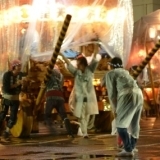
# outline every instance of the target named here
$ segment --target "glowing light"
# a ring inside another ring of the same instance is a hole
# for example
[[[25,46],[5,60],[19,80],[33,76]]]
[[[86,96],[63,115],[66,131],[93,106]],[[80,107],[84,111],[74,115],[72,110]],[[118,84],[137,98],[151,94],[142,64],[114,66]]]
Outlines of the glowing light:
[[[152,89],[150,88],[145,88],[146,92],[151,93],[152,91]]]
[[[96,80],[94,78],[92,82],[95,87],[96,85]]]
[[[109,25],[113,24],[113,23],[115,19],[115,17],[117,10],[115,7],[114,9],[112,9],[108,11],[106,16],[106,20]]]
[[[10,16],[9,11],[3,11],[2,14],[2,19],[4,26],[7,26],[11,24]]]
[[[93,79],[92,83],[93,83],[94,86],[99,86],[101,83],[100,79]]]
[[[12,23],[18,23],[22,21],[30,21],[35,20],[46,21],[50,20],[55,21],[63,21],[66,14],[71,14],[72,16],[72,22],[78,22],[83,21],[83,23],[87,23],[100,22],[106,23],[110,25],[114,23],[116,15],[119,21],[123,20],[126,16],[126,13],[124,8],[120,7],[119,9],[115,8],[110,10],[107,10],[107,8],[103,6],[91,6],[81,7],[73,5],[74,6],[66,6],[62,4],[53,2],[50,2],[50,4],[45,4],[45,1],[36,1],[32,6],[30,5],[22,5],[24,6],[10,8],[9,10],[3,11],[0,12],[0,22],[2,22],[0,26],[9,25]]]
[[[96,9],[92,11],[95,13],[94,18],[95,21],[98,21],[102,19],[101,14],[103,7],[102,6],[98,6],[95,8]]]
[[[30,14],[30,15],[34,21],[36,19],[41,19],[45,18],[46,13],[48,8],[47,7],[45,3],[45,1],[34,1],[36,2],[32,4],[34,5],[29,7],[31,7]]]
[[[78,16],[80,20],[85,19],[86,19],[86,15],[88,14],[88,9],[89,8],[86,7],[82,8],[82,9],[78,11]]]
[[[141,49],[138,53],[139,56],[141,57],[145,57],[146,56],[146,52],[145,51]]]
[[[15,7],[13,8],[12,8],[9,10],[12,16],[11,21],[14,23],[20,23],[22,19],[22,16],[21,18],[22,10],[21,12],[20,7]]]
[[[118,8],[120,9],[114,8],[108,11],[106,16],[106,20],[109,25],[113,24],[116,18],[118,18],[120,20],[124,21],[125,17],[126,17],[126,13],[124,8]]]
[[[68,14],[72,15],[72,22],[76,22],[77,20],[78,18],[79,20],[79,15],[78,10],[79,12],[80,8],[76,6],[71,6],[66,9],[66,14]]]
[[[79,8],[81,7],[75,6],[71,6],[67,7],[59,3],[55,3],[50,5],[47,5],[43,2],[45,1],[37,1],[38,5],[36,5],[34,4],[33,6],[29,5],[24,5],[20,7],[15,7],[8,9],[10,10],[1,11],[0,15],[0,19],[2,19],[2,24],[4,25],[8,25],[11,23],[18,23],[22,21],[29,21],[34,20],[36,19],[45,21],[48,20],[59,21],[63,21],[66,14],[70,14],[73,16],[72,19],[73,22],[77,22],[83,20],[84,23],[101,22],[106,22],[106,14],[107,16],[107,20],[109,24],[113,23],[113,20],[110,18],[113,18],[116,12],[116,8],[112,10],[107,12],[107,8],[106,8],[103,6],[96,6],[94,7],[90,6]]]
[[[30,11],[31,13],[31,6],[29,5],[24,5],[20,7],[21,18],[22,17],[24,19],[28,19],[31,15]]]
[[[150,29],[149,27],[149,38],[154,39],[156,36],[157,32],[155,28],[151,27]]]
[[[150,68],[151,66],[151,69],[155,69],[155,65],[151,64]]]
[[[55,4],[52,6],[51,4],[50,9],[49,13],[50,11],[50,17],[52,20],[59,21],[63,21],[66,14],[66,10],[65,6],[59,3]]]

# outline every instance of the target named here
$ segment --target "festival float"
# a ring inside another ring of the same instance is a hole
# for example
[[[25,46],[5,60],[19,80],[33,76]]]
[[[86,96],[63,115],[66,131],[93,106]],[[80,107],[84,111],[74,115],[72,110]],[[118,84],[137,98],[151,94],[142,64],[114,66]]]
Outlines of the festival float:
[[[138,65],[145,62],[144,61],[145,57],[149,54],[154,46],[155,46],[156,42],[160,40],[160,22],[159,18],[160,10],[156,10],[156,11],[144,16],[134,24],[134,29],[133,40],[130,57],[128,63],[128,68],[133,65]],[[160,79],[159,68],[160,56],[159,58],[160,51],[155,49],[154,53],[155,53],[153,58],[152,59],[148,59],[147,62],[148,62],[143,71],[143,79],[145,83],[142,84],[144,96],[145,101],[147,101],[150,107],[149,107],[151,111],[151,115],[155,115],[159,116],[160,92]]]
[[[71,114],[68,105],[68,99],[72,89],[74,81],[72,75],[68,72],[62,59],[58,56],[58,52],[60,52],[70,59],[71,63],[74,63],[74,59],[79,53],[84,52],[83,46],[92,43],[90,39],[96,39],[96,43],[98,43],[100,47],[100,54],[102,58],[95,73],[95,79],[92,80],[95,87],[100,112],[100,116],[97,115],[95,123],[97,128],[101,129],[103,131],[109,131],[111,128],[112,112],[108,100],[106,90],[100,86],[100,80],[107,70],[107,61],[114,56],[120,56],[122,59],[125,66],[126,66],[130,51],[133,32],[133,23],[132,4],[131,0],[94,0],[96,1],[86,0],[77,1],[71,0],[66,1],[58,0],[59,1],[51,0],[33,0],[33,2],[12,0],[8,0],[6,1],[1,1],[0,4],[1,9],[0,16],[0,74],[2,79],[3,74],[8,68],[8,63],[15,58],[20,58],[22,61],[22,65],[23,71],[27,73],[27,80],[28,80],[24,86],[19,98],[20,100],[20,105],[17,122],[11,130],[12,135],[16,137],[24,137],[29,136],[31,132],[38,132],[39,130],[38,124],[45,107],[45,98],[44,93],[45,85],[55,64],[58,65],[65,78],[64,87],[65,104],[67,112]],[[92,59],[92,55],[85,55],[89,63]],[[104,127],[104,120],[106,125]]]

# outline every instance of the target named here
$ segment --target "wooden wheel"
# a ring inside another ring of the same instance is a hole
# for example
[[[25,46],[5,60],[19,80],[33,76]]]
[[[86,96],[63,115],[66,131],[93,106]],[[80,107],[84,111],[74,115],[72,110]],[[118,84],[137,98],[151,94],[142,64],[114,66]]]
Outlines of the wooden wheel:
[[[33,117],[30,113],[32,112],[28,111],[31,109],[28,107],[21,109],[18,111],[17,120],[16,124],[13,127],[10,131],[13,136],[16,137],[26,137],[30,136],[31,131],[32,129],[33,121]]]
[[[11,128],[13,129],[10,129],[11,134],[15,137],[20,137],[21,133],[22,133],[24,120],[23,119],[23,112],[21,108],[18,112],[17,116],[17,120],[16,124]]]
[[[27,98],[27,95],[25,93],[21,93],[20,96],[20,110],[18,112],[17,117],[17,121],[16,123],[11,130],[10,129],[12,135],[15,137],[26,137],[30,136],[31,131],[32,131],[33,122],[33,118],[32,111],[33,113],[32,105],[31,100],[30,102]]]
[[[23,129],[21,135],[21,137],[28,137],[30,134],[32,130],[33,122],[33,117],[31,113],[33,113],[31,111],[31,107],[27,107],[23,108]]]

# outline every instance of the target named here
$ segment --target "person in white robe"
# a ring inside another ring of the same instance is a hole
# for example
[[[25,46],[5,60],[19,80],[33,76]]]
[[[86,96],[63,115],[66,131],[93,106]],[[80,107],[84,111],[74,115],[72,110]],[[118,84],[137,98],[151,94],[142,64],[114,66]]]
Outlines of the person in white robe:
[[[79,119],[80,125],[82,132],[84,138],[88,138],[88,135],[87,128],[90,115],[94,115],[99,113],[98,109],[98,105],[94,87],[92,81],[94,77],[94,72],[96,69],[98,65],[98,62],[95,57],[98,52],[98,45],[96,44],[90,44],[86,46],[86,50],[94,54],[93,57],[92,62],[88,65],[86,58],[83,56],[78,57],[77,60],[77,67],[74,67],[68,59],[61,54],[61,55],[68,66],[68,70],[72,73],[75,79],[74,80],[74,86],[71,95],[72,96],[70,99],[70,105],[72,108],[73,114]]]
[[[29,21],[24,21],[22,22],[21,23],[21,30],[20,34],[19,47],[19,59],[23,59],[23,57],[24,59],[23,54],[25,54],[26,51],[29,46],[29,54],[32,56],[38,53],[39,49],[40,36],[39,35],[38,31],[35,29],[29,32]]]
[[[117,154],[117,156],[132,156],[134,155],[133,151],[135,147],[138,137],[139,139],[140,125],[139,125],[143,103],[143,97],[141,89],[138,86],[136,82],[127,70],[123,69],[122,62],[121,58],[116,57],[114,58],[113,58],[109,64],[110,64],[111,70],[105,74],[102,81],[102,86],[106,86],[110,103],[115,114],[115,121],[118,133],[122,139],[124,146],[124,150]],[[130,137],[126,129],[130,126],[130,129],[131,135]]]

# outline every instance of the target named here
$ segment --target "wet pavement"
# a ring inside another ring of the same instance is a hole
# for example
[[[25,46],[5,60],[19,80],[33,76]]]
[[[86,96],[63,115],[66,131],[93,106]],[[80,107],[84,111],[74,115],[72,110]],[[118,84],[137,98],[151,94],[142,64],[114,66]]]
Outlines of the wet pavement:
[[[137,145],[138,153],[135,154],[133,158],[127,157],[129,158],[118,158],[114,156],[119,152],[116,146],[116,137],[109,134],[95,134],[91,133],[89,139],[84,139],[81,137],[76,136],[76,138],[72,139],[67,137],[63,128],[59,128],[57,133],[51,135],[43,124],[40,124],[40,130],[38,134],[31,134],[30,138],[25,138],[21,139],[12,137],[10,143],[0,143],[0,160],[4,159],[11,160],[15,159],[18,160],[59,160],[68,160],[72,159],[79,160],[83,159],[87,160],[91,159],[92,160],[160,160],[160,119],[152,118],[143,118],[141,121],[141,129],[140,138]]]

